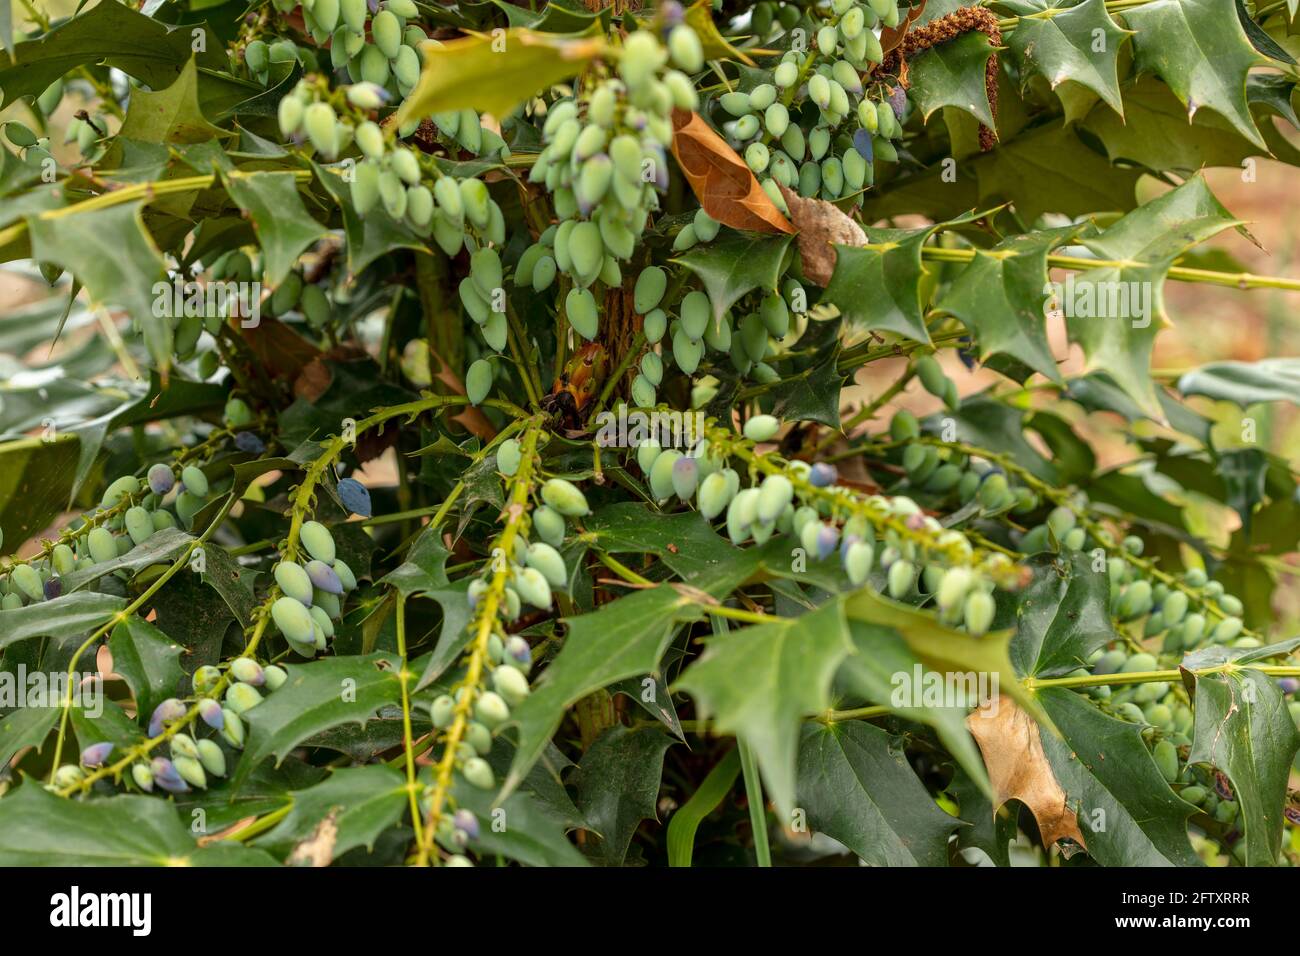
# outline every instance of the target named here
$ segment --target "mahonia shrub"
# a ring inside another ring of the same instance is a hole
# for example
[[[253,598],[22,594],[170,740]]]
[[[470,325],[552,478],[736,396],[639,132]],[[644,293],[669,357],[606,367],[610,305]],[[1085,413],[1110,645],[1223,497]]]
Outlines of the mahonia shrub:
[[[1300,493],[1258,410],[1300,400],[1298,360],[1230,361],[1152,375],[1167,282],[1300,290],[1300,281],[1248,274],[1199,244],[1246,228],[1211,192],[1201,167],[1295,163],[1295,4],[1234,0],[797,0],[516,4],[411,0],[169,0],[141,5],[105,0],[3,19],[0,253],[46,293],[4,308],[0,372],[0,863],[185,862],[398,865],[773,865],[857,858],[872,865],[1289,865],[1300,859],[1300,820],[1288,785],[1300,740],[1297,666],[1279,602],[1300,533]]]

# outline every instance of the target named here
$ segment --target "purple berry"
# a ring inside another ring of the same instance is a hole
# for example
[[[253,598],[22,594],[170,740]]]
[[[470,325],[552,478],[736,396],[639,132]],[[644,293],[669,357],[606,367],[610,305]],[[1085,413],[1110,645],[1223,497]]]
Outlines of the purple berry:
[[[464,834],[468,840],[476,840],[481,832],[479,822],[473,813],[463,808],[456,811],[453,817],[453,826]]]
[[[505,642],[505,653],[514,661],[523,667],[529,666],[532,662],[531,647],[524,638],[514,635]]]
[[[198,711],[201,718],[206,724],[214,729],[221,730],[224,725],[224,714],[220,705],[215,699],[205,698],[198,703]]]
[[[1300,679],[1292,677],[1284,677],[1277,680],[1277,685],[1283,694],[1293,694],[1300,689]]]
[[[55,576],[44,582],[43,588],[44,595],[46,600],[53,600],[59,597],[62,592],[62,587],[61,578]]]
[[[168,698],[159,704],[152,713],[148,727],[148,733],[150,737],[155,737],[162,733],[164,727],[164,723],[176,720],[184,716],[186,709],[182,702],[175,698]]]
[[[175,477],[170,467],[160,462],[151,466],[147,474],[147,480],[150,488],[153,493],[160,496],[166,495],[173,487],[175,483]]]
[[[835,484],[838,479],[838,473],[836,467],[831,463],[817,462],[812,465],[809,474],[809,482],[815,487],[827,487]]]
[[[80,759],[81,764],[86,767],[100,767],[115,747],[111,742],[101,742],[87,746],[82,752]]]
[[[170,759],[163,757],[154,757],[150,765],[154,779],[154,783],[166,790],[173,793],[179,793],[188,792],[190,788],[180,775]]]
[[[900,86],[896,86],[890,89],[888,98],[896,118],[901,121],[906,107],[906,91]]]
[[[336,595],[341,595],[344,589],[338,575],[331,566],[319,560],[311,560],[305,567],[306,572],[314,587],[324,592]]]
[[[834,552],[838,544],[840,535],[837,527],[833,524],[823,523],[818,530],[816,541],[818,557],[823,560]]]
[[[265,452],[266,448],[265,444],[255,433],[247,431],[240,431],[235,436],[234,443],[237,449],[244,452],[252,454],[260,454]]]
[[[865,161],[869,162],[873,162],[873,144],[872,137],[869,131],[863,128],[860,128],[854,133],[852,142],[855,149]]]
[[[681,3],[676,0],[666,0],[659,5],[659,10],[662,20],[666,27],[670,28],[684,22],[684,9]]]
[[[337,490],[339,499],[349,512],[367,518],[373,516],[373,510],[369,490],[360,482],[352,478],[346,478],[338,482]]]

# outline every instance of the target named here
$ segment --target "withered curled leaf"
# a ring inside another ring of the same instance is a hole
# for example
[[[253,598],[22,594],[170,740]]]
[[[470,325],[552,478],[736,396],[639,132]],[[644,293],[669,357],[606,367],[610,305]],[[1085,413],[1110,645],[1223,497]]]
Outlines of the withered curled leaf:
[[[1037,722],[1008,696],[1000,695],[995,706],[974,711],[967,719],[967,725],[981,750],[995,795],[994,806],[995,810],[1008,800],[1017,799],[1034,813],[1045,846],[1066,837],[1086,848],[1086,844],[1078,825],[1076,812],[1069,806],[1066,793],[1057,779],[1044,751]]]
[[[794,233],[795,229],[766,194],[747,165],[713,128],[696,113],[675,109],[673,113],[674,134],[672,148],[675,157],[703,209],[718,222],[739,230],[772,233]]]
[[[820,287],[824,287],[829,283],[836,264],[835,245],[865,246],[868,240],[860,225],[828,201],[802,197],[795,191],[781,186],[781,191],[790,211],[791,219],[798,231],[797,239],[803,276]]]

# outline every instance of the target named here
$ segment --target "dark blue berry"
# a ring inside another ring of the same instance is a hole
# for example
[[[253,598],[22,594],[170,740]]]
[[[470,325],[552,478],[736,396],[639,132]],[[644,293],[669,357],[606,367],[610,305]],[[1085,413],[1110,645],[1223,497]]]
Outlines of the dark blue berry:
[[[339,482],[337,487],[339,499],[349,512],[368,518],[373,514],[370,494],[367,488],[354,478],[345,478]]]

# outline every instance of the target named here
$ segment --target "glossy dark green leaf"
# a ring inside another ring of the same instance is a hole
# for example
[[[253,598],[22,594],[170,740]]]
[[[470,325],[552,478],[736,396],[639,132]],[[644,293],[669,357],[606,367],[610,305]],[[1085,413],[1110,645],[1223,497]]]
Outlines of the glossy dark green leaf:
[[[236,787],[266,758],[273,755],[280,761],[295,745],[324,730],[344,723],[366,723],[382,705],[396,702],[400,699],[399,661],[388,654],[376,653],[371,655],[320,659],[307,664],[284,666],[290,676],[283,685],[242,716],[249,725],[247,744],[234,778]]]
[[[0,766],[8,766],[18,752],[28,747],[40,748],[58,721],[61,711],[57,706],[23,706],[12,709],[0,722]]]
[[[198,101],[198,74],[195,59],[190,59],[174,82],[164,89],[153,92],[138,90],[133,93],[119,136],[151,143],[180,144],[200,143],[216,136],[232,135],[209,123],[204,116]]]
[[[135,573],[154,564],[169,564],[186,549],[195,538],[179,528],[166,528],[156,532],[143,542],[118,557],[69,574],[63,578],[64,594],[79,591],[108,574],[123,572]]]
[[[127,795],[81,801],[62,798],[45,791],[39,784],[27,783],[0,801],[0,866],[263,866],[275,863],[265,852],[225,840],[199,847],[172,803],[151,797]]]
[[[0,90],[4,91],[3,106],[21,97],[38,95],[55,80],[79,66],[103,62],[143,81],[155,90],[169,86],[193,55],[195,40],[191,30],[200,29],[203,41],[198,66],[221,71],[229,68],[223,43],[205,26],[170,27],[121,3],[102,3],[68,19],[38,39],[17,44],[8,55],[0,55]]]
[[[1055,89],[1067,82],[1081,85],[1099,96],[1118,115],[1123,115],[1117,64],[1120,49],[1127,34],[1110,16],[1103,0],[1085,0],[1066,9],[1055,10],[1050,17],[1022,17],[1007,35],[1007,45],[1022,65],[1022,78],[1034,73],[1041,76]]]
[[[598,836],[590,854],[606,866],[622,866],[632,836],[642,820],[657,818],[656,808],[663,772],[664,754],[675,741],[656,727],[630,728],[619,726],[605,730],[586,752],[570,782],[576,787],[578,807]]]
[[[923,117],[928,120],[934,112],[945,107],[952,107],[969,113],[987,127],[997,127],[985,89],[985,65],[994,51],[987,37],[977,32],[969,32],[947,42],[937,44],[915,56],[909,63],[910,95],[920,110]]]
[[[10,610],[0,610],[0,648],[24,640],[36,637],[62,638],[88,635],[94,629],[110,620],[127,605],[126,600],[116,596],[92,592],[80,592],[63,596],[54,600],[30,604],[24,607]]]
[[[1069,804],[1077,811],[1079,828],[1086,840],[1089,854],[1103,866],[1196,866],[1201,864],[1188,839],[1186,821],[1195,809],[1175,795],[1164,780],[1143,741],[1140,726],[1107,716],[1085,697],[1068,689],[1048,688],[1038,692],[1039,701],[1062,736],[1039,729],[1044,752],[1061,787],[1065,790]]]
[[[1168,268],[1185,249],[1226,229],[1241,226],[1213,196],[1200,176],[1132,211],[1095,237],[1082,239],[1082,243],[1098,257],[1120,263],[1089,270],[1061,289],[1069,337],[1083,348],[1090,369],[1103,369],[1147,413],[1164,420],[1149,373],[1153,342],[1158,331],[1166,322],[1163,301],[1163,285]],[[1169,6],[1168,0],[1159,0],[1147,7]]]
[[[845,658],[836,674],[836,687],[875,704],[887,707],[899,716],[933,727],[943,743],[969,777],[987,789],[988,779],[982,760],[965,724],[969,707],[950,706],[947,700],[940,706],[928,706],[922,696],[927,680],[945,681],[946,675],[925,668],[897,630],[860,621],[849,621],[849,632],[856,652]],[[976,675],[973,698],[969,705],[978,705],[978,675]]]
[[[1300,735],[1287,708],[1287,702],[1271,678],[1246,666],[1221,673],[1199,673],[1194,676],[1194,700],[1195,722],[1189,762],[1205,762],[1224,772],[1230,778],[1244,828],[1245,860],[1247,866],[1275,866],[1281,845],[1288,780],[1293,759],[1300,748]],[[1184,661],[1185,669],[1196,663]]]
[[[1037,677],[1060,676],[1085,665],[1092,652],[1116,639],[1109,611],[1109,579],[1104,561],[1100,571],[1094,570],[1092,555],[1081,552],[1035,555],[1026,562],[1034,574],[1027,586],[1017,592],[1003,596],[995,626],[1016,628],[1010,647],[1011,661],[1020,675]]]
[[[267,850],[280,859],[286,856],[296,844],[311,837],[319,824],[332,815],[337,831],[330,858],[335,859],[354,847],[362,846],[372,849],[380,833],[401,820],[409,805],[405,776],[397,770],[383,764],[337,769],[325,780],[306,789],[294,791],[289,795],[292,803],[288,815],[267,833],[254,841],[254,846]]]
[[[326,228],[308,213],[298,192],[297,180],[291,172],[232,173],[224,178],[231,197],[249,216],[266,258],[264,280],[274,288],[282,282],[300,255],[326,232]]]
[[[849,721],[828,725],[815,722],[804,723],[799,742],[797,790],[799,805],[806,811],[808,826],[837,840],[867,863],[876,866],[941,866],[946,864],[948,837],[961,823],[940,809],[913,772],[898,741],[878,728],[861,721]]]
[[[1048,284],[1047,255],[1060,245],[1067,243],[1077,232],[1077,226],[1009,237],[988,250],[977,250],[975,257],[958,275],[936,303],[936,307],[955,316],[974,333],[981,358],[996,354],[1008,356],[1054,381],[1060,380],[1055,358],[1048,343],[1044,290]]]
[[[480,827],[479,838],[470,842],[470,848],[482,854],[499,854],[528,866],[586,866],[587,861],[570,842],[554,812],[530,793],[518,790],[503,798],[493,799],[492,793],[472,787],[459,778],[452,791],[457,805],[471,810],[478,819]]]
[[[698,277],[709,295],[715,319],[720,318],[746,293],[755,290],[776,290],[780,279],[782,265],[792,237],[749,234],[728,230],[713,242],[698,245],[680,256],[675,261]]]
[[[563,647],[525,701],[511,714],[511,723],[518,726],[519,738],[518,750],[503,789],[507,793],[517,786],[542,752],[568,707],[589,693],[622,679],[643,676],[656,668],[673,632],[677,618],[693,604],[667,585],[634,593],[601,606],[599,610],[567,620],[569,630]]]
[[[40,261],[56,264],[76,276],[94,303],[124,307],[141,326],[150,355],[160,369],[167,369],[172,357],[172,330],[169,318],[154,306],[157,293],[154,287],[164,276],[164,263],[154,240],[145,229],[142,218],[143,202],[137,201],[104,208],[79,211],[51,218],[39,215],[28,218],[33,257]]]
[[[1264,145],[1247,107],[1245,88],[1247,72],[1262,59],[1249,42],[1236,15],[1235,0],[1158,0],[1122,11],[1125,22],[1134,33],[1135,71],[1157,73],[1187,107],[1189,120],[1201,109],[1207,108],[1226,118],[1243,137],[1259,145]]]
[[[787,817],[794,807],[798,727],[804,717],[829,708],[831,684],[837,668],[853,648],[849,641],[843,607],[837,600],[801,616],[735,630],[709,640],[701,657],[685,670],[676,685],[695,699],[699,711],[710,719],[718,732],[736,735],[753,747],[766,783],[781,814]]]
[[[73,488],[72,475],[75,470],[79,452],[78,444],[71,436],[64,434],[51,441],[44,441],[40,438],[23,438],[0,444],[0,529],[6,542],[22,542],[46,528],[53,519],[66,509]]]
[[[133,615],[116,626],[110,637],[108,646],[113,658],[113,670],[124,678],[135,696],[138,713],[150,714],[163,699],[177,695],[183,674],[179,658],[184,649],[155,626]]]

